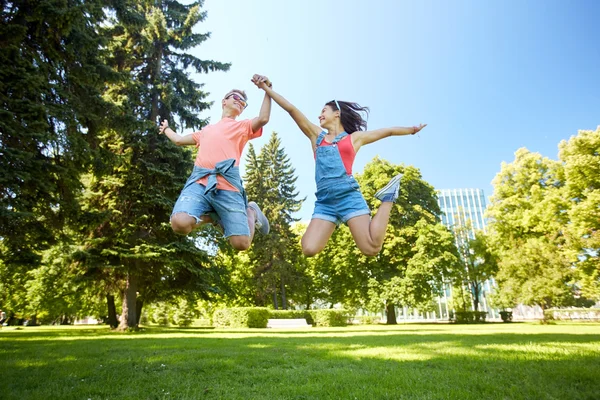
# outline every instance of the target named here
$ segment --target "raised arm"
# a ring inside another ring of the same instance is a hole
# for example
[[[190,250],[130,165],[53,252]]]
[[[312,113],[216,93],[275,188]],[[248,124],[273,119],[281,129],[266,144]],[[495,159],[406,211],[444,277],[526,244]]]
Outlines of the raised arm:
[[[255,117],[252,121],[252,132],[256,132],[268,123],[270,117],[271,107],[271,99],[265,92],[265,94],[258,117]],[[262,85],[266,85],[263,81]]]
[[[317,125],[311,123],[305,115],[282,96],[274,91],[269,81],[263,82],[261,87],[269,97],[275,101],[278,105],[288,112],[301,130],[314,144],[319,134],[323,130]]]
[[[419,126],[407,127],[397,127],[385,128],[369,131],[358,131],[352,134],[354,148],[357,152],[361,146],[375,142],[386,137],[393,136],[414,135],[426,126],[428,124],[420,124]]]
[[[162,134],[164,133],[173,143],[179,146],[186,145],[195,145],[196,143],[194,139],[192,134],[182,136],[178,134],[174,131],[168,126],[168,122],[165,118],[161,123],[159,127],[159,133]]]

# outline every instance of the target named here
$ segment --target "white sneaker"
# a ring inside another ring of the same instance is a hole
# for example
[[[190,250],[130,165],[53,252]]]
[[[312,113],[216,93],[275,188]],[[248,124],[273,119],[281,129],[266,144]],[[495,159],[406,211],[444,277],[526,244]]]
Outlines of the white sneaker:
[[[263,234],[268,234],[270,230],[270,225],[268,220],[261,210],[257,203],[250,201],[247,206],[254,210],[256,214],[256,223],[255,227]]]
[[[404,174],[398,174],[391,179],[388,184],[376,193],[375,196],[378,199],[382,201],[389,201],[394,202],[398,197],[399,193],[400,181],[403,175]]]

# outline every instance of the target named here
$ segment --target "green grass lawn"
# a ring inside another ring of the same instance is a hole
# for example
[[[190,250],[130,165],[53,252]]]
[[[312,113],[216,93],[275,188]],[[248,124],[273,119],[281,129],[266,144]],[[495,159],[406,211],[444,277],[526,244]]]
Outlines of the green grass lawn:
[[[304,330],[230,330],[145,328],[142,332],[125,334],[113,332],[104,327],[25,327],[21,329],[7,328],[0,330],[0,398],[7,399],[370,399],[600,399],[600,323],[547,325],[514,323],[477,325],[407,324],[396,326],[365,326],[341,328],[315,328]]]

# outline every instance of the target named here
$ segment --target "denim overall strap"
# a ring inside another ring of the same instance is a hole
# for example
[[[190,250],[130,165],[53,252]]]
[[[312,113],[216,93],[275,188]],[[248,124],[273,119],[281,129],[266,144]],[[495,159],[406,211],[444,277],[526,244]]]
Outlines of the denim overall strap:
[[[335,137],[335,139],[330,143],[332,144],[336,144],[340,141],[346,136],[348,136],[348,133],[344,132],[346,131],[343,131]]]
[[[326,135],[325,131],[322,131],[319,135],[317,139],[316,144],[317,147],[320,146],[321,142],[324,140],[324,136]]]
[[[331,143],[331,144],[335,144],[337,143],[346,136],[349,135],[344,131],[343,131],[335,137],[335,138]],[[319,135],[316,142],[316,146],[320,146],[325,137],[326,133],[325,131],[322,131]]]
[[[221,175],[228,182],[242,193],[245,193],[242,183],[239,171],[239,167],[235,166],[235,159],[226,159],[215,164],[215,169],[211,169],[195,166],[191,174],[186,183],[185,188],[197,181],[197,180],[208,176],[208,182],[206,186],[206,194],[216,191],[217,185],[217,175]]]

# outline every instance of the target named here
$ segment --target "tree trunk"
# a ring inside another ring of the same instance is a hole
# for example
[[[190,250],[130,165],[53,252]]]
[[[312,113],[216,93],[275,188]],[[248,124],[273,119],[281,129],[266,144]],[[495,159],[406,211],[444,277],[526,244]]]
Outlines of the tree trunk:
[[[139,326],[139,323],[141,318],[143,305],[144,303],[143,299],[139,298],[137,298],[136,301],[136,326]]]
[[[119,330],[126,330],[130,328],[135,328],[137,323],[136,310],[137,284],[137,277],[129,272],[127,276],[126,288],[123,292],[122,310],[121,319],[119,327]]]
[[[116,315],[116,309],[114,295],[111,294],[107,294],[106,296],[108,312],[108,323],[110,327],[114,329],[118,326],[118,321]]]
[[[311,290],[307,289],[306,294],[306,310],[309,310],[312,302],[311,298],[310,291]]]
[[[547,317],[546,312],[545,314],[546,309],[550,308],[551,303],[549,299],[543,299],[545,300],[540,303],[542,304],[539,304],[542,309],[542,318],[541,322],[545,324],[549,322],[550,319]]]
[[[156,51],[157,55],[155,59],[155,62],[152,79],[152,82],[154,86],[152,90],[150,120],[156,124],[157,120],[159,109],[159,95],[158,90],[156,86],[161,80],[161,72],[163,52],[163,47],[162,43],[157,45]],[[160,118],[164,120],[166,116]]]
[[[391,325],[396,325],[397,323],[395,309],[394,304],[388,302],[386,305],[386,310],[387,320],[386,324]]]
[[[468,302],[466,298],[464,286],[465,286],[465,283],[464,283],[460,285],[461,301],[462,301],[461,308],[462,309],[458,311],[468,311],[468,307],[467,304]],[[469,293],[470,291],[470,283],[467,282],[466,285],[469,289]]]
[[[471,285],[472,287],[473,303],[474,311],[479,311],[479,298],[481,290],[481,285],[477,282],[473,283],[472,281]]]
[[[287,303],[285,287],[283,277],[281,280],[281,287],[282,305],[282,309],[287,310]]]
[[[274,290],[272,295],[273,297],[273,301],[274,309],[277,310],[278,310],[278,300],[276,290]]]

